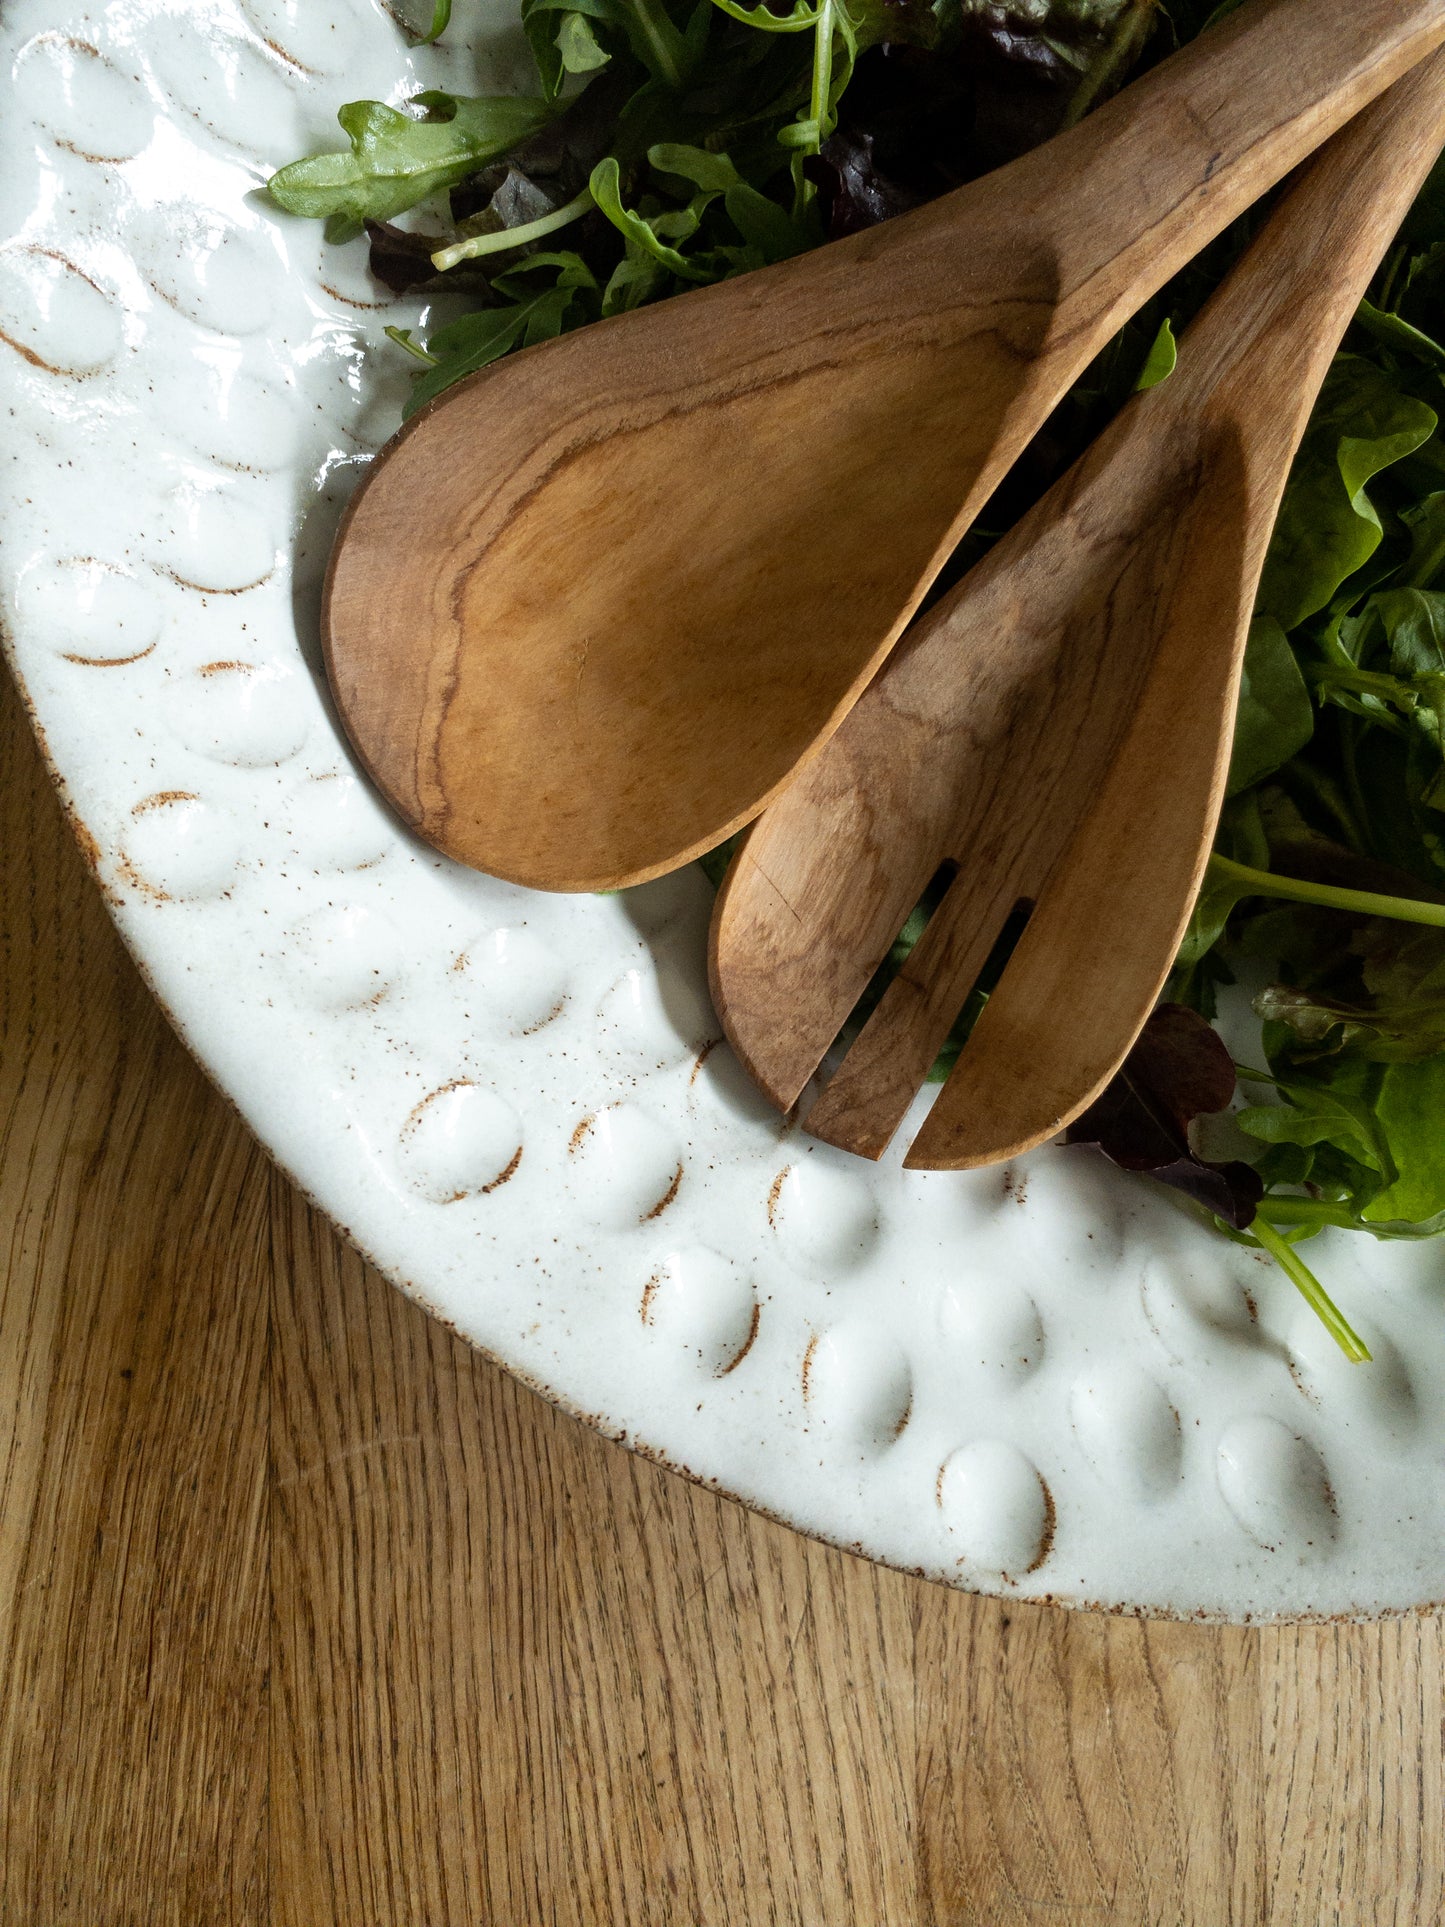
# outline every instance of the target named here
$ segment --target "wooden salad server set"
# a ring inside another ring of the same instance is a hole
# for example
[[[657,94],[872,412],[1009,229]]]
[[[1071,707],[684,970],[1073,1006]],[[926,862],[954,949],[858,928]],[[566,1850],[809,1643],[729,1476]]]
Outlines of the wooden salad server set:
[[[473,374],[416,415],[375,463],[349,509],[329,571],[322,629],[333,693],[361,760],[401,817],[446,854],[511,881],[560,890],[594,890],[641,882],[707,850],[758,813],[844,719],[973,517],[1053,407],[1122,323],[1203,245],[1445,36],[1445,0],[1252,0],[1079,124],[1011,165],[888,223],[771,267],[588,327]]]
[[[328,573],[322,631],[334,697],[362,761],[402,817],[446,854],[509,880],[554,889],[622,888],[676,867],[770,807],[736,855],[714,915],[711,972],[719,1014],[745,1065],[783,1109],[796,1101],[939,865],[958,866],[941,907],[807,1120],[815,1135],[876,1158],[895,1133],[1007,917],[1023,904],[1028,928],[906,1161],[944,1169],[994,1162],[1056,1133],[1116,1071],[1164,983],[1204,868],[1221,800],[1250,606],[1287,470],[1329,362],[1369,277],[1445,136],[1444,0],[1251,0],[1078,126],[1008,167],[895,221],[785,263],[588,328],[471,376],[415,417],[376,462],[345,517]],[[943,561],[1053,406],[1122,323],[1213,236],[1334,133],[1335,137],[1186,335],[1177,372],[1142,396],[878,671]]]
[[[1244,649],[1261,569],[1287,474],[1323,378],[1365,288],[1445,140],[1445,52],[1433,54],[1330,141],[1184,336],[1173,375],[1131,401],[1075,466],[908,635],[828,744],[745,837],[721,889],[712,929],[713,994],[734,1049],[780,1109],[797,1100],[933,876],[945,865],[957,872],[917,944],[806,1117],[810,1134],[876,1158],[895,1134],[1011,913],[1031,906],[1029,921],[905,1160],[913,1168],[963,1168],[1000,1161],[1050,1138],[1087,1107],[1119,1067],[1163,988],[1201,884],[1223,798]]]

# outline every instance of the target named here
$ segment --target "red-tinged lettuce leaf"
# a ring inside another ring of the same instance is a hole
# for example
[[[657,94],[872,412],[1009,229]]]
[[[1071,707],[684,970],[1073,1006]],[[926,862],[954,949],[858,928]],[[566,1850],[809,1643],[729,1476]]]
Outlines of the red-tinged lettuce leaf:
[[[875,134],[846,126],[829,137],[819,154],[805,158],[804,173],[819,189],[819,205],[825,232],[832,241],[889,219],[920,204],[925,197],[913,188],[892,178],[879,167],[875,158]]]
[[[407,231],[390,222],[367,221],[364,228],[369,242],[369,265],[372,275],[386,287],[399,294],[431,287],[454,289],[458,284],[441,276],[432,263],[432,252],[444,243],[436,237]]]
[[[1253,1167],[1240,1161],[1218,1164],[1202,1160],[1191,1147],[1188,1128],[1196,1117],[1226,1110],[1237,1084],[1233,1062],[1221,1038],[1199,1014],[1178,1004],[1163,1004],[1151,1016],[1120,1071],[1098,1100],[1067,1130],[1067,1143],[1095,1146],[1120,1167],[1142,1173],[1186,1193],[1237,1230],[1250,1225],[1263,1194],[1263,1182]]]

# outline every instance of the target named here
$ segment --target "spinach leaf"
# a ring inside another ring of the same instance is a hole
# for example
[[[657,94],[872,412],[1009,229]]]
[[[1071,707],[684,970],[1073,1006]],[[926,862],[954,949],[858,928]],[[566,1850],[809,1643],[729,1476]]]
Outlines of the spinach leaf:
[[[1365,487],[1376,475],[1423,446],[1438,425],[1435,411],[1400,387],[1392,375],[1359,356],[1340,356],[1330,372],[1287,486],[1264,570],[1257,607],[1287,631],[1327,607],[1341,586],[1369,561],[1381,541],[1382,523]]]
[[[1445,1056],[1436,1056],[1387,1066],[1374,1104],[1380,1127],[1390,1145],[1396,1169],[1395,1180],[1365,1206],[1361,1214],[1366,1224],[1377,1222],[1423,1223],[1445,1215],[1445,1134],[1440,1127],[1445,1114]]]
[[[1314,707],[1297,659],[1282,628],[1271,616],[1260,616],[1252,623],[1246,649],[1228,782],[1228,795],[1252,788],[1281,767],[1308,744],[1314,730]]]
[[[1402,509],[1400,520],[1410,536],[1410,552],[1402,572],[1404,586],[1425,589],[1433,588],[1445,569],[1445,491],[1436,491]]]
[[[1394,312],[1381,311],[1366,300],[1361,302],[1355,318],[1355,325],[1384,346],[1437,369],[1445,369],[1445,349],[1431,337]]]

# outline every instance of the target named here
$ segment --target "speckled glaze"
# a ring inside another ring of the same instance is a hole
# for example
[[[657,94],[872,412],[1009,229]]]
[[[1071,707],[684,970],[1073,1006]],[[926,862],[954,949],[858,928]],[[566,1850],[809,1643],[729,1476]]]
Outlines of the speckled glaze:
[[[5,0],[0,157],[0,588],[7,641],[82,839],[123,932],[191,1046],[280,1161],[393,1278],[469,1338],[606,1432],[830,1540],[965,1587],[1125,1609],[1225,1616],[1386,1611],[1445,1598],[1445,1302],[1440,1251],[1334,1235],[1313,1250],[1378,1362],[1349,1368],[1279,1273],[1083,1154],[1047,1148],[1010,1169],[961,1177],[865,1166],[810,1141],[762,1107],[717,1036],[702,966],[709,891],[695,871],[614,899],[539,897],[454,868],[405,837],[356,775],[325,699],[314,628],[320,575],[340,505],[396,420],[407,376],[380,329],[421,317],[370,283],[361,248],[325,249],[318,227],[280,217],[257,191],[275,164],[338,138],[334,107],[352,97],[527,84],[509,0],[458,6],[453,50],[411,50],[390,11],[362,0]],[[484,29],[486,73],[466,50]]]

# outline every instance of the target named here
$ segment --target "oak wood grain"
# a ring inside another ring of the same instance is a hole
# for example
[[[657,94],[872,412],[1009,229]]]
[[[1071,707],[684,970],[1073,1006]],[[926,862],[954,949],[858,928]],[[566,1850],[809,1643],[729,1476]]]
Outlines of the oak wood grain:
[[[940,907],[805,1119],[812,1135],[874,1159],[891,1142],[1011,914],[1027,905],[1030,921],[905,1161],[913,1168],[961,1168],[1005,1161],[1058,1134],[1112,1079],[1162,991],[1200,890],[1224,796],[1243,658],[1261,570],[1294,454],[1346,327],[1445,140],[1445,53],[1431,54],[1338,134],[1312,160],[1184,336],[1170,380],[1133,397],[1080,459],[911,632],[829,742],[742,841],[717,900],[710,946],[714,1000],[732,1045],[766,1093],[785,1111],[797,1100],[930,880],[946,862],[955,874]]]
[[[758,812],[846,714],[957,541],[1046,415],[1124,320],[1207,241],[1445,35],[1445,0],[1254,0],[1045,147],[918,210],[800,257],[589,326],[476,373],[421,410],[369,469],[346,515],[330,569],[322,628],[334,697],[360,756],[402,817],[451,856],[514,882],[587,891],[641,881],[708,849]]]
[[[123,953],[64,827],[6,680],[0,715],[0,1927],[1022,1927],[1433,1927],[1445,1911],[1441,1621],[1420,1616],[1372,1627],[1236,1630],[1117,1621],[959,1596],[806,1541],[628,1455],[537,1400],[384,1285],[273,1170],[174,1040]]]

